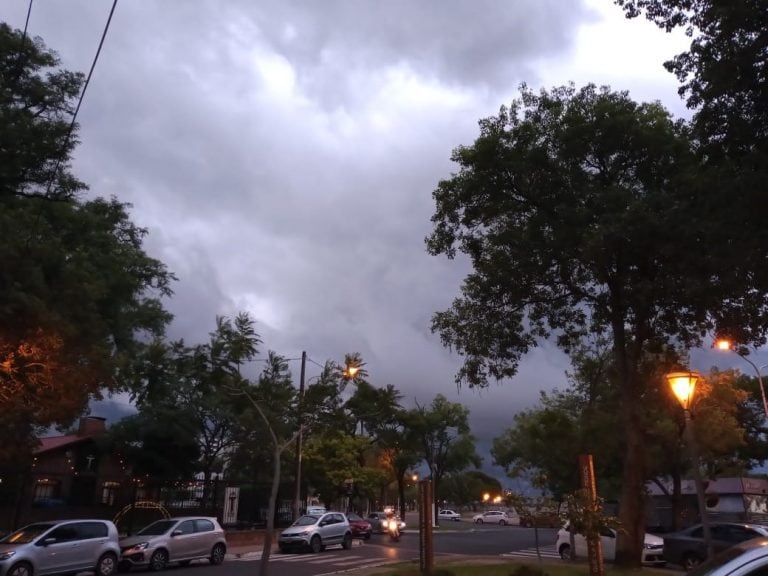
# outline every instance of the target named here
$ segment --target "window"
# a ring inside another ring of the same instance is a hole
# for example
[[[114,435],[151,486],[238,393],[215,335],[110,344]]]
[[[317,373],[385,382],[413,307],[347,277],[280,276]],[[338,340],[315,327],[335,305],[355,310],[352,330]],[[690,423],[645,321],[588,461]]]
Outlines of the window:
[[[173,531],[178,531],[184,534],[190,534],[195,531],[194,526],[194,520],[187,520],[180,523]]]
[[[64,542],[73,541],[78,539],[78,532],[75,524],[69,524],[60,526],[49,533],[44,539],[54,538],[57,543]]]
[[[39,479],[36,483],[34,489],[33,500],[38,501],[38,500],[55,499],[58,495],[59,487],[59,483],[57,480],[43,479]]]
[[[108,533],[107,526],[101,522],[81,522],[73,525],[76,531],[77,531],[78,539],[90,539],[107,537]]]
[[[196,522],[196,532],[208,532],[214,530],[214,526],[212,522],[208,520],[204,519],[197,519]]]
[[[114,506],[118,490],[120,486],[120,482],[106,481],[102,485],[101,497],[100,501],[101,503],[110,506]]]

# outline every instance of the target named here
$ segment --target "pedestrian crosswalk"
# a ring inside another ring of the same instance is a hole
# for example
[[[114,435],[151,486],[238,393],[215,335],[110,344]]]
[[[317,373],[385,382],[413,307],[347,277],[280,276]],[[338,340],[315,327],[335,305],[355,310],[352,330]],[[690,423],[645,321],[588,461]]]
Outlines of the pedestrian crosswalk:
[[[545,546],[540,546],[537,554],[537,550],[535,547],[508,552],[501,555],[502,557],[515,558],[531,558],[536,559],[540,556],[545,559],[556,559],[560,557],[556,549],[555,545],[547,545]]]
[[[398,562],[397,561],[379,557],[368,557],[358,554],[350,554],[342,550],[315,554],[304,553],[298,554],[274,554],[270,556],[270,563],[289,564],[304,564],[318,566],[331,566],[339,569],[363,567],[371,567],[389,564]],[[239,558],[236,558],[232,561],[247,562],[260,561],[260,556],[256,555],[250,555]]]

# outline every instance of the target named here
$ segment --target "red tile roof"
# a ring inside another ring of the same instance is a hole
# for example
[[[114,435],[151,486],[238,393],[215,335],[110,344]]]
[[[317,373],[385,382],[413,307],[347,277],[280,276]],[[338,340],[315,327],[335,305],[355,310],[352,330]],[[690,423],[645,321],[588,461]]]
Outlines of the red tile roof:
[[[80,436],[76,434],[71,434],[67,435],[39,438],[40,445],[35,449],[34,453],[40,453],[49,451],[76,444],[85,440],[89,440],[93,439],[93,435]]]

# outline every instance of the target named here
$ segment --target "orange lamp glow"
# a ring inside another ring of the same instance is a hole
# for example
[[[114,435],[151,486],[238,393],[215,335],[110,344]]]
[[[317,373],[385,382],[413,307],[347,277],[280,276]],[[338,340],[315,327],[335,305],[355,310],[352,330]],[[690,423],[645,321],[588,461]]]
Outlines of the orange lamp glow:
[[[673,372],[665,376],[676,398],[677,398],[684,410],[689,409],[693,399],[697,382],[701,380],[701,376],[695,372]]]

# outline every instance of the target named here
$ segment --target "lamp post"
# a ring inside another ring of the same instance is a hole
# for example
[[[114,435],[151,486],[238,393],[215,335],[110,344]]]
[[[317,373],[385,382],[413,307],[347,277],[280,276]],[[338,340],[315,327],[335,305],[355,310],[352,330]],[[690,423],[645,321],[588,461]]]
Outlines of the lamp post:
[[[727,339],[722,338],[715,341],[715,348],[722,351],[730,351],[736,354],[752,366],[757,376],[765,415],[768,419],[768,402],[766,399],[766,395],[762,378],[761,369],[768,367],[768,365],[759,366],[749,359],[746,354],[746,347],[744,350],[736,349],[731,341]]]
[[[691,456],[694,480],[706,551],[708,560],[713,556],[713,550],[710,529],[706,509],[706,503],[700,467],[698,449],[691,425],[691,407],[695,392],[696,385],[702,378],[697,372],[673,372],[665,375],[673,393],[681,405],[684,411],[684,433]]]

